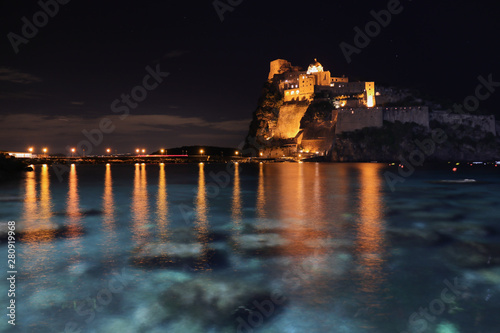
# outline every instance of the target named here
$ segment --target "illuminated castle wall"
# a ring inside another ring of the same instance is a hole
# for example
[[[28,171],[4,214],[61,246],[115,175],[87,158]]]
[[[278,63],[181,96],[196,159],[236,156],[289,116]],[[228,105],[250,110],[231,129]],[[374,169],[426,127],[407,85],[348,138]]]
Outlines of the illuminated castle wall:
[[[309,66],[307,71],[301,71],[300,68],[292,66],[290,62],[282,59],[278,59],[271,62],[270,67],[269,80],[273,80],[278,83],[279,89],[284,97],[284,102],[312,100],[315,94],[320,93],[335,101],[338,108],[347,106],[356,107],[373,107],[376,105],[375,96],[375,86],[374,82],[349,82],[348,78],[344,77],[332,77],[330,71],[325,71],[322,65],[317,60]]]

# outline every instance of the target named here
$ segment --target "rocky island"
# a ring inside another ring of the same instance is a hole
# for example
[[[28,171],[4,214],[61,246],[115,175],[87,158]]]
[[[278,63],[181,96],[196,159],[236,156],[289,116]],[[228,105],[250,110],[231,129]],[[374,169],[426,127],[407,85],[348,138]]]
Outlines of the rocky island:
[[[373,81],[353,82],[344,75],[335,77],[316,60],[305,71],[282,58],[271,62],[269,75],[253,117],[246,140],[246,152],[252,155],[270,158],[290,157],[300,159],[314,158],[329,161],[351,162],[382,161],[398,161],[402,156],[417,155],[420,160],[439,162],[446,161],[490,161],[500,159],[500,139],[497,135],[500,126],[493,115],[478,115],[467,105],[454,105],[453,110],[447,110],[439,103],[419,97],[408,90],[375,85]],[[487,80],[480,77],[480,82],[486,84]]]

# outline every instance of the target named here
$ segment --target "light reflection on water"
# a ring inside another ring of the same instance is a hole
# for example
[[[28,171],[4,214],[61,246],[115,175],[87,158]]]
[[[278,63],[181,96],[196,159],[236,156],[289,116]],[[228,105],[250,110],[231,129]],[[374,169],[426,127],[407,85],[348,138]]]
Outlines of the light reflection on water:
[[[62,263],[75,265],[90,260],[104,265],[95,281],[89,280],[88,285],[99,286],[101,277],[128,265],[126,256],[138,246],[153,239],[174,242],[176,229],[190,229],[194,231],[195,241],[202,245],[202,254],[191,269],[190,274],[220,274],[230,276],[236,269],[230,267],[224,272],[209,266],[212,245],[211,232],[223,230],[231,236],[226,245],[232,259],[246,263],[250,259],[238,251],[241,244],[235,244],[249,223],[257,227],[256,233],[275,233],[285,241],[270,258],[257,256],[256,273],[265,276],[268,283],[281,283],[291,301],[300,303],[304,311],[332,311],[339,300],[353,300],[358,308],[367,310],[357,315],[363,329],[374,330],[378,322],[367,318],[388,318],[387,299],[394,296],[389,289],[390,273],[388,269],[391,248],[385,235],[387,198],[383,175],[384,167],[379,164],[355,164],[335,165],[305,164],[235,165],[230,184],[216,195],[211,178],[212,171],[226,168],[205,164],[193,165],[190,173],[180,173],[180,167],[169,165],[101,166],[71,166],[66,182],[60,183],[50,178],[50,167],[37,166],[34,172],[27,173],[21,185],[24,198],[18,219],[24,231],[20,253],[27,292],[35,294],[48,288],[75,289],[71,299],[85,298],[87,294],[97,294],[91,290],[76,290],[71,284],[78,280],[67,271],[58,269]],[[190,202],[194,218],[179,225],[173,222],[179,211],[176,205],[187,203],[177,195],[187,191],[191,194]],[[109,308],[128,317],[127,308],[113,303]],[[56,224],[65,226],[64,237],[57,237]],[[103,211],[101,215],[87,216],[83,213],[90,209]],[[99,180],[93,186],[87,185],[94,177]],[[35,307],[30,301],[25,307]],[[151,296],[158,291],[151,289]],[[23,295],[27,299],[34,295]],[[118,256],[126,257],[117,261]]]
[[[150,210],[149,208],[146,169],[146,165],[135,164],[134,181],[134,185],[132,199],[132,228],[133,240],[136,245],[140,245],[147,241],[150,235],[148,231],[149,217]]]
[[[113,258],[113,253],[118,243],[116,220],[116,212],[115,201],[113,191],[113,183],[111,165],[107,164],[105,169],[104,188],[102,199],[103,221],[103,231],[104,235],[103,240],[101,243],[101,247],[104,253],[103,259],[102,261],[110,268],[114,268],[116,264],[115,260]]]
[[[265,210],[265,188],[264,183],[265,185],[264,170],[264,164],[260,163],[259,166],[258,184],[257,195],[256,204],[257,216],[259,219],[263,219],[266,217]]]
[[[23,286],[18,284],[19,288],[24,287],[29,291],[30,295],[24,299],[31,305],[33,304],[32,299],[36,299],[44,291],[57,285],[57,281],[52,280],[50,277],[54,270],[55,264],[54,260],[55,250],[55,237],[54,222],[52,222],[52,209],[53,205],[50,187],[50,183],[49,170],[47,166],[42,166],[39,174],[40,178],[38,183],[36,179],[37,173],[33,172],[27,173],[24,186],[25,199],[23,205],[22,213],[18,227],[22,227],[24,234],[21,239],[22,243],[17,243],[18,252],[17,257],[17,269],[25,279]],[[37,194],[37,185],[39,185],[39,191]]]
[[[156,219],[158,226],[160,238],[165,241],[168,240],[169,234],[169,209],[167,189],[166,173],[165,166],[162,162],[160,165],[158,185],[157,202],[157,206]]]
[[[360,300],[364,306],[377,315],[385,315],[388,313],[380,313],[380,309],[383,308],[385,296],[382,288],[386,279],[384,271],[386,258],[386,253],[387,243],[384,236],[384,207],[382,191],[382,187],[381,166],[377,164],[358,164],[356,166],[360,174],[359,203],[359,213],[360,219],[357,225],[357,235],[356,248],[357,258],[356,262],[360,270],[360,275],[358,281],[362,295],[359,296]]]
[[[72,164],[70,169],[68,182],[67,207],[66,213],[68,217],[68,230],[67,234],[69,238],[74,238],[76,240],[72,244],[74,248],[78,248],[79,245],[76,239],[82,234],[82,227],[80,223],[82,216],[80,209],[80,202],[78,186],[78,178],[75,164]]]
[[[242,224],[242,204],[241,199],[240,176],[240,171],[239,164],[234,164],[233,187],[232,197],[231,214],[231,223],[233,240],[232,243],[233,251],[236,253],[240,253],[239,248],[239,238],[241,234]]]
[[[234,170],[232,204],[231,208],[233,224],[237,227],[239,227],[242,217],[242,203],[241,198],[240,177],[240,173],[239,165],[235,163]]]
[[[208,216],[209,206],[207,198],[207,191],[205,177],[205,164],[201,163],[199,165],[198,182],[198,186],[196,198],[196,218],[194,228],[196,230],[198,242],[203,246],[203,253],[196,264],[196,270],[201,271],[206,270],[210,272],[211,268],[207,259],[209,242],[209,225]]]

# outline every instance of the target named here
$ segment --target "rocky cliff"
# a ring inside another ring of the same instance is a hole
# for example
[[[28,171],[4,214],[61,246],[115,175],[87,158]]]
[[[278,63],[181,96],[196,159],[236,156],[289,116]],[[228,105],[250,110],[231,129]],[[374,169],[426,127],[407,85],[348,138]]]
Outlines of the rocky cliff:
[[[244,154],[248,156],[260,156],[274,158],[280,158],[284,156],[303,158],[313,156],[324,156],[333,161],[396,161],[419,150],[418,142],[431,141],[436,130],[442,132],[445,139],[440,142],[434,142],[432,152],[424,152],[426,161],[447,161],[500,160],[500,138],[496,137],[495,122],[494,117],[458,115],[450,115],[441,113],[429,114],[426,107],[411,107],[423,101],[413,97],[408,91],[395,93],[391,90],[384,91],[387,98],[386,104],[404,101],[408,106],[397,110],[388,108],[377,108],[352,111],[344,110],[339,114],[331,99],[316,95],[312,101],[296,101],[284,103],[283,98],[275,82],[269,81],[264,85],[263,92],[253,118],[247,138]],[[381,112],[377,127],[372,127],[374,122],[369,119],[376,111]],[[345,123],[350,116],[356,124],[346,131]],[[440,105],[425,101],[432,108]],[[365,116],[364,111],[371,112]]]
[[[267,157],[279,157],[293,153],[288,146],[295,145],[300,149],[311,151],[330,151],[333,142],[335,119],[331,119],[335,109],[329,101],[297,101],[284,103],[278,89],[270,82],[266,82],[258,106],[254,114],[246,140],[245,150],[247,155],[258,156],[259,152],[264,152]]]
[[[408,159],[412,156],[416,159],[426,162],[461,161],[486,161],[500,159],[500,138],[494,136],[478,129],[461,125],[457,127],[432,121],[430,129],[414,123],[403,124],[399,122],[393,123],[385,122],[382,128],[367,128],[352,132],[348,132],[337,135],[331,156],[332,161],[351,162],[367,162],[372,161],[391,162]]]
[[[274,138],[279,139],[287,139],[296,137],[300,130],[301,121],[309,106],[309,102],[303,102],[299,103],[293,102],[288,103],[284,104],[279,108],[278,115],[278,119],[276,127],[274,131]]]

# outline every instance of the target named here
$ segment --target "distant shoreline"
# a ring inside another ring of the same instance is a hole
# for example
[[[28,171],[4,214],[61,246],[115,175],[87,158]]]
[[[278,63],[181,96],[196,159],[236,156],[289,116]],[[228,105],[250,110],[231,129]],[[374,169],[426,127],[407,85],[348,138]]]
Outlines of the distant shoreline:
[[[172,158],[148,156],[149,157],[109,157],[95,156],[97,157],[73,158],[60,158],[56,157],[37,159],[29,159],[23,160],[29,165],[44,165],[61,164],[65,165],[74,164],[97,165],[104,164],[156,164],[162,163],[167,164],[195,164],[204,163],[209,164],[232,163],[303,163],[332,163],[336,164],[359,163],[370,163],[385,164],[391,166],[399,166],[399,161],[332,161],[328,160],[324,157],[299,160],[291,158],[282,158],[278,159],[274,158],[248,157],[226,157],[228,158],[205,156],[191,156],[183,158]],[[491,160],[485,161],[457,161],[431,161],[427,162],[422,166],[446,166],[444,165],[463,166],[500,165],[500,161]]]

